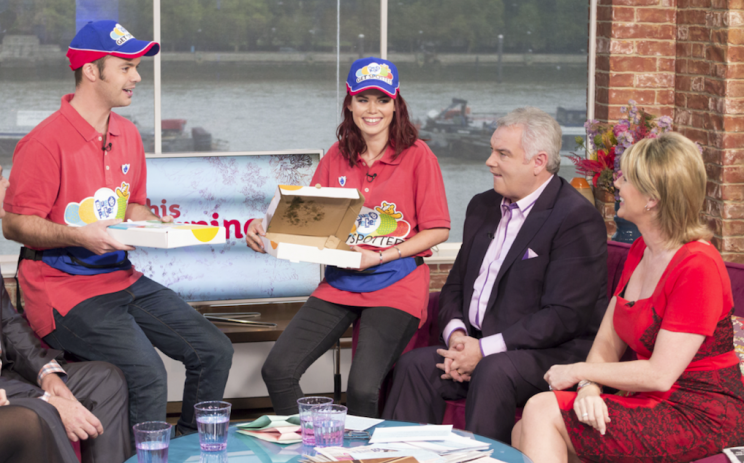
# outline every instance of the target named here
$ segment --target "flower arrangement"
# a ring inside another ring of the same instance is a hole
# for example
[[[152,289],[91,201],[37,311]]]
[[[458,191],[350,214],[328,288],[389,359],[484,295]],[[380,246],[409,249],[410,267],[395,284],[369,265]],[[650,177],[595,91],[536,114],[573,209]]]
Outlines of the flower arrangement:
[[[656,117],[636,107],[636,101],[630,100],[628,106],[620,109],[627,116],[613,125],[600,123],[596,119],[585,123],[588,138],[585,144],[581,136],[576,139],[579,148],[583,148],[588,154],[586,158],[577,155],[569,157],[575,165],[578,175],[592,176],[592,182],[595,188],[600,184],[611,193],[615,195],[615,189],[613,183],[620,173],[620,159],[622,154],[635,143],[646,138],[655,138],[660,134],[671,130],[672,120],[669,116]]]

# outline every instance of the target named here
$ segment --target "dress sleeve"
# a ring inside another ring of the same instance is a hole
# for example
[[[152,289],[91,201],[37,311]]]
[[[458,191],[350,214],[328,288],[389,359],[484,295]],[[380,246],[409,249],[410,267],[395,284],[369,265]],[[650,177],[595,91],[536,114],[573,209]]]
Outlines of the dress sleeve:
[[[450,229],[450,218],[443,179],[437,159],[427,146],[422,141],[417,141],[414,149],[424,150],[415,171],[415,200],[418,231],[435,228],[445,228]]]
[[[666,308],[664,312],[661,328],[669,331],[690,333],[710,336],[714,333],[717,323],[722,316],[724,300],[723,284],[719,268],[713,258],[705,254],[695,253],[683,259],[668,277],[665,285],[666,301]]]

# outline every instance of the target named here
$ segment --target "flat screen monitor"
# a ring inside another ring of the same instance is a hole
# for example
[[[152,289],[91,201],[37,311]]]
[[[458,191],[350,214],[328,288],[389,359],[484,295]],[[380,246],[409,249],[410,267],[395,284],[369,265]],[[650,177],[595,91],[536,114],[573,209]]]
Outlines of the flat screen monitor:
[[[310,295],[320,282],[322,269],[318,264],[292,263],[252,251],[244,241],[249,219],[263,216],[279,184],[308,185],[323,153],[321,150],[270,152],[190,153],[148,155],[147,206],[159,216],[172,215],[176,222],[218,225],[226,228],[226,245],[203,245],[169,249],[147,248],[141,247],[130,253],[130,259],[137,268],[150,278],[172,289],[193,305],[204,305],[301,300]]]

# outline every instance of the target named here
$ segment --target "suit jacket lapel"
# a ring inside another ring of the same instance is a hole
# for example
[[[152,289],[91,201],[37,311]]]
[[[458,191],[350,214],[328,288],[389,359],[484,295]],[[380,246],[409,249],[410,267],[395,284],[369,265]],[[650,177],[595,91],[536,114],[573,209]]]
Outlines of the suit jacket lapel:
[[[468,314],[471,300],[473,294],[475,282],[479,274],[480,268],[486,253],[493,240],[492,237],[495,233],[502,216],[500,206],[503,196],[497,195],[494,203],[489,207],[484,216],[484,220],[478,228],[473,239],[473,244],[470,250],[468,258],[468,266],[464,283],[465,292],[463,301],[464,307],[464,314]],[[468,316],[468,320],[467,324],[470,325]]]
[[[506,272],[517,259],[522,257],[528,245],[550,215],[556,198],[561,186],[560,178],[555,175],[535,203],[512,244],[501,266],[490,295],[486,310],[490,310],[491,306],[495,303],[496,298],[500,281]]]

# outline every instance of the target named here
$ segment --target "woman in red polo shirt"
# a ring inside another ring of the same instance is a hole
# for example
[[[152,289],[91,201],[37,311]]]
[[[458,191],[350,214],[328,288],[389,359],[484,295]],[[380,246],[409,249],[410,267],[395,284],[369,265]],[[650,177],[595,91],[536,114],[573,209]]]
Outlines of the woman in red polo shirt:
[[[398,70],[392,62],[377,58],[364,58],[353,63],[347,81],[347,93],[343,107],[344,119],[336,131],[338,139],[321,161],[312,180],[312,186],[358,188],[365,197],[365,204],[347,241],[355,251],[362,253],[361,269],[355,271],[327,267],[326,276],[277,341],[263,366],[262,374],[277,414],[295,414],[298,410],[296,400],[304,396],[299,384],[300,377],[315,360],[331,348],[353,321],[359,324],[358,344],[347,385],[347,403],[350,415],[377,417],[380,384],[425,318],[429,285],[429,271],[422,258],[431,255],[430,247],[448,240],[450,221],[441,172],[436,158],[424,142],[418,140],[418,132],[409,119],[407,107],[399,93]],[[246,238],[248,246],[259,252],[264,252],[258,234],[265,234],[260,220],[254,220],[249,227]]]

